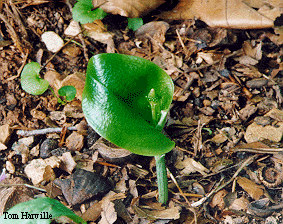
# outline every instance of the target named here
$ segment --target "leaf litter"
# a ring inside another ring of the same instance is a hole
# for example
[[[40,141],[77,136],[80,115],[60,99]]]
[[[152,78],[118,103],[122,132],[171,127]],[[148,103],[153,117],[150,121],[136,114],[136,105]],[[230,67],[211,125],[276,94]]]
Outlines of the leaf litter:
[[[172,11],[159,13],[157,20],[146,16],[145,25],[135,32],[128,30],[126,18],[111,15],[100,21],[86,25],[84,36],[80,37],[80,28],[72,20],[69,8],[63,3],[45,3],[41,1],[31,1],[18,4],[8,3],[3,6],[0,19],[4,25],[0,34],[4,41],[13,41],[2,45],[0,61],[0,129],[0,168],[2,172],[0,186],[1,201],[0,212],[6,211],[11,206],[43,194],[51,195],[69,206],[88,221],[103,223],[139,223],[152,221],[170,223],[176,220],[181,223],[237,223],[265,223],[264,219],[280,222],[282,210],[282,106],[282,33],[279,26],[274,28],[280,10],[279,1],[231,1],[225,6],[224,2],[207,1],[208,6],[199,5],[203,2],[183,0],[178,3]],[[105,154],[105,149],[115,147],[96,143],[99,137],[91,128],[83,125],[74,130],[66,127],[74,127],[84,120],[80,104],[88,56],[103,52],[117,52],[143,57],[156,63],[170,75],[175,85],[174,99],[168,119],[166,131],[176,143],[177,147],[166,156],[171,179],[169,183],[169,203],[166,208],[157,203],[155,164],[147,157],[129,157],[115,153]],[[43,64],[48,62],[42,74],[57,90],[64,84],[75,85],[78,99],[61,106],[49,91],[40,96],[32,96],[21,90],[19,75],[24,65],[35,58]],[[142,4],[132,11],[133,1],[109,1],[102,7],[109,13],[132,17],[145,15],[164,1],[158,1]],[[53,31],[66,42],[73,39],[49,61],[54,54],[48,50],[39,37],[47,31]],[[58,126],[62,132],[44,132],[23,143],[16,130],[39,130]],[[54,148],[50,145],[46,146],[50,153],[48,159],[40,157],[39,148],[47,138],[57,139],[60,144]],[[110,191],[109,180],[115,192],[96,194],[95,184],[89,183],[89,175]],[[235,4],[241,7],[243,15],[233,13]],[[212,13],[211,8],[220,9],[218,14]],[[15,6],[22,17],[12,10]],[[238,28],[247,30],[234,30],[225,28]],[[81,189],[81,182],[87,187]],[[53,73],[48,79],[47,73]],[[17,18],[21,18],[22,26]]]

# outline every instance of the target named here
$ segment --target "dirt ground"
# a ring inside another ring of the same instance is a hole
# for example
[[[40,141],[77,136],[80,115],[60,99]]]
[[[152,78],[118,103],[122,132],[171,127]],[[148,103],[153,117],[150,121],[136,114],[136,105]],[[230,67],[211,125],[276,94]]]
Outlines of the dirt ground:
[[[207,27],[203,22],[188,20],[173,21],[159,20],[153,17],[145,17],[143,22],[154,22],[142,31],[132,31],[127,28],[127,19],[119,16],[109,15],[100,23],[96,23],[94,28],[85,27],[87,33],[71,36],[64,33],[72,19],[70,8],[63,2],[38,3],[34,5],[22,4],[9,4],[0,1],[0,128],[0,170],[6,169],[6,178],[3,182],[10,187],[0,187],[0,209],[1,213],[16,204],[38,196],[47,196],[57,199],[91,223],[263,223],[282,223],[283,199],[283,153],[282,135],[283,131],[282,62],[282,36],[277,35],[274,29],[246,30],[237,30]],[[43,78],[47,72],[55,72],[60,78],[52,78],[53,85],[69,76],[75,77],[69,82],[83,85],[87,62],[92,55],[113,52],[133,55],[148,59],[161,67],[171,76],[175,86],[174,96],[165,130],[172,140],[176,142],[176,147],[166,155],[169,183],[169,201],[167,206],[160,206],[158,199],[154,158],[135,156],[124,151],[122,156],[106,150],[116,148],[104,142],[86,123],[81,108],[80,96],[65,105],[59,103],[50,90],[39,96],[29,95],[20,86],[20,74],[25,64],[32,61],[38,62],[45,68],[40,72]],[[49,51],[40,36],[47,31],[55,31],[67,44],[56,54]],[[16,131],[23,130],[39,130],[56,127],[63,128],[62,132],[38,134],[26,136]],[[75,182],[79,175],[84,176],[83,182],[87,190],[77,187],[72,194],[65,180],[72,178]],[[25,186],[15,187],[15,183],[32,185],[39,189],[34,189]],[[97,177],[88,177],[83,170],[97,173]],[[42,168],[44,175],[38,179],[34,177]],[[46,158],[52,158],[54,166],[46,162]],[[102,39],[93,38],[97,33],[101,34]],[[58,224],[71,221],[57,220]],[[93,187],[99,186],[98,193]]]

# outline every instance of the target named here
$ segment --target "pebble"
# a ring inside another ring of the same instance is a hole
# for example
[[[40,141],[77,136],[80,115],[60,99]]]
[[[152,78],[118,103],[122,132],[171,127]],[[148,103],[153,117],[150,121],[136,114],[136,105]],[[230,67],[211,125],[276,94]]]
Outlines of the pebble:
[[[44,32],[41,37],[43,42],[45,43],[47,49],[52,52],[55,53],[59,51],[64,45],[64,42],[62,38],[56,33],[52,31],[46,31],[48,32]]]
[[[84,142],[84,138],[83,135],[82,135],[77,132],[74,132],[66,138],[66,146],[69,150],[74,151],[80,151],[83,147]]]
[[[72,205],[80,204],[98,194],[100,195],[104,195],[109,192],[112,186],[108,179],[95,173],[87,171],[83,169],[78,169],[71,175],[70,175],[68,179],[58,179],[54,180],[54,184],[60,187],[68,203]]]
[[[40,157],[43,158],[47,158],[51,156],[52,155],[51,151],[57,148],[58,148],[58,140],[56,139],[50,138],[46,138],[48,139],[44,140],[40,147]]]

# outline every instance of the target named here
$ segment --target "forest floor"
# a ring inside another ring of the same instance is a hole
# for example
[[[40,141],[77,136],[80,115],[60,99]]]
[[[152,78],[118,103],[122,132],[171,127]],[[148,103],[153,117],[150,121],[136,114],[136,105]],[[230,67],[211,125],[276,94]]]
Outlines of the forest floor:
[[[1,4],[0,29],[0,170],[5,170],[5,179],[0,182],[0,214],[16,204],[36,197],[47,196],[58,200],[90,223],[205,223],[283,223],[283,146],[282,142],[283,124],[283,112],[282,36],[278,36],[273,29],[241,30],[208,27],[205,23],[195,20],[161,21],[151,17],[144,18],[145,23],[152,22],[146,28],[135,32],[127,28],[127,18],[110,15],[103,20],[85,28],[87,33],[72,36],[65,33],[72,19],[70,9],[65,3],[44,3],[38,5],[24,6]],[[81,95],[88,60],[93,55],[113,52],[137,56],[153,61],[167,72],[174,82],[175,88],[172,106],[169,113],[165,131],[176,144],[175,148],[166,155],[169,185],[169,202],[165,207],[158,203],[158,199],[154,158],[131,155],[124,151],[122,155],[115,153],[115,146],[106,142],[86,123],[81,107]],[[21,88],[20,75],[25,65],[33,60],[45,67],[40,73],[56,89],[62,82],[74,85],[78,92],[77,98],[66,104],[59,103],[50,90],[39,96],[29,95]],[[53,53],[47,49],[41,38],[46,31],[55,31],[66,43],[59,52]],[[38,131],[56,127],[63,128],[61,132],[44,133],[32,135],[29,130]],[[29,186],[12,186],[15,184],[29,184]],[[60,219],[58,223],[71,222]],[[78,185],[72,186],[66,180]],[[93,171],[98,176],[92,177]]]

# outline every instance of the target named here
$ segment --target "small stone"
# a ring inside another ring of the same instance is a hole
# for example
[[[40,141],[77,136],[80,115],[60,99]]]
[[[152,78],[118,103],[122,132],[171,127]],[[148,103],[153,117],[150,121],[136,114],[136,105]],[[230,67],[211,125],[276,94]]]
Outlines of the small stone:
[[[99,138],[100,137],[99,134],[96,133],[94,129],[89,126],[87,131],[87,135],[86,137],[87,139],[86,144],[87,142],[87,147],[89,148],[95,144],[95,143]]]
[[[203,103],[204,107],[208,107],[211,106],[211,101],[209,100],[205,100],[207,99],[203,100]]]
[[[8,141],[10,137],[11,131],[11,130],[8,124],[7,124],[0,126],[0,142],[4,144],[6,144]]]
[[[58,140],[56,139],[50,138],[46,138],[48,139],[44,140],[40,147],[40,157],[43,158],[47,158],[51,156],[53,154],[50,152],[58,147]]]
[[[48,32],[44,32],[41,37],[43,42],[45,43],[47,49],[52,52],[55,53],[59,51],[64,45],[64,42],[62,38],[56,33],[52,31],[46,31]]]
[[[51,169],[49,168],[59,168],[61,162],[59,158],[53,156],[43,160],[42,158],[33,160],[25,167],[24,171],[28,178],[31,179],[32,183],[35,185],[39,184],[43,181],[49,181],[51,176],[55,177],[54,176]]]
[[[81,29],[79,23],[75,21],[71,21],[67,28],[66,29],[64,33],[66,35],[70,36],[74,36],[78,35],[81,31]]]
[[[83,135],[82,135],[77,132],[73,132],[72,134],[67,137],[66,142],[66,146],[69,150],[74,151],[80,151],[83,147],[84,139]]]
[[[74,169],[75,168],[77,164],[74,160],[74,159],[71,154],[70,152],[65,152],[67,153],[63,153],[63,154],[60,158],[62,162],[61,166],[59,167],[63,170],[69,173],[70,175]]]
[[[7,160],[6,163],[6,167],[7,171],[11,174],[14,174],[15,172],[15,167],[13,163],[11,161]]]
[[[27,146],[28,147],[30,147],[34,141],[34,136],[30,136],[28,137],[19,139],[18,142],[19,144],[23,144]]]
[[[57,156],[58,157],[64,155],[62,154],[70,151],[66,148],[59,147],[61,148],[57,148],[51,151],[51,155],[53,156]]]
[[[100,194],[101,195],[106,194],[112,187],[109,181],[105,178],[95,173],[87,171],[83,169],[77,169],[71,176],[70,174],[70,178],[66,179],[63,180],[59,179],[54,180],[54,184],[61,187],[63,194],[67,201],[70,205],[74,205],[83,203],[86,200],[91,198],[96,195]]]

